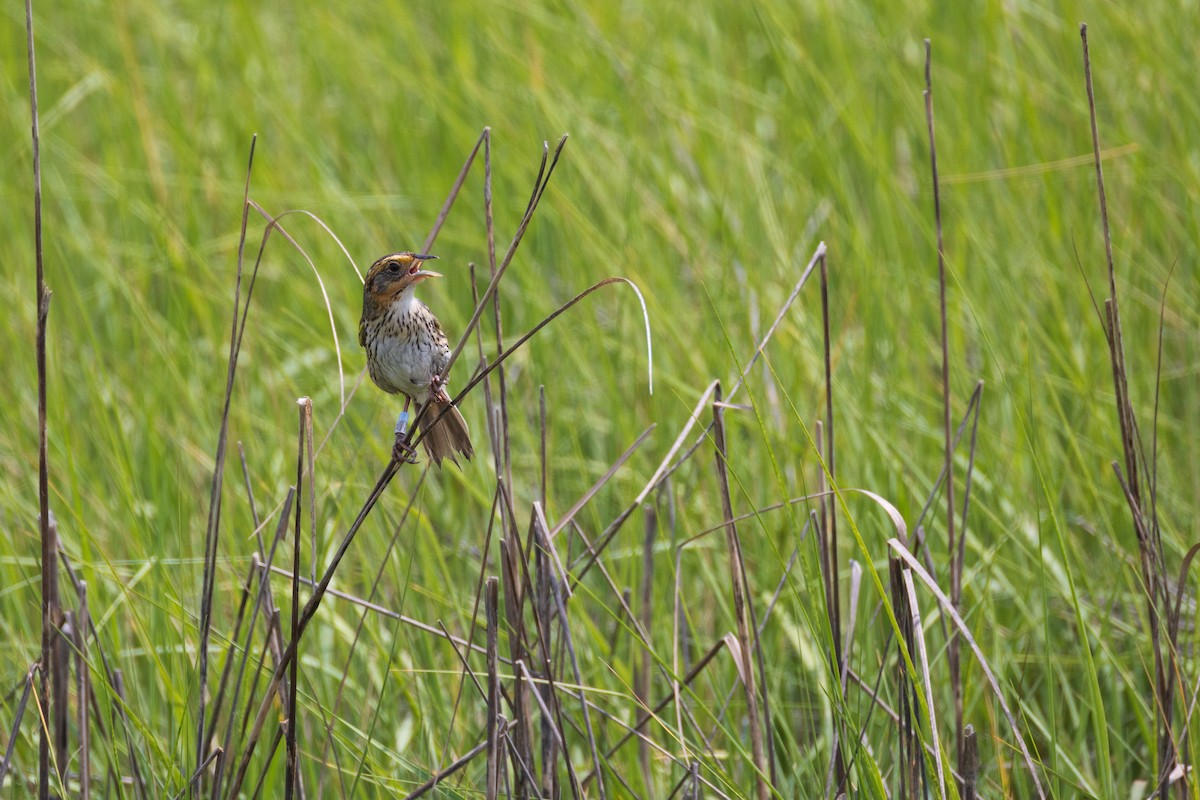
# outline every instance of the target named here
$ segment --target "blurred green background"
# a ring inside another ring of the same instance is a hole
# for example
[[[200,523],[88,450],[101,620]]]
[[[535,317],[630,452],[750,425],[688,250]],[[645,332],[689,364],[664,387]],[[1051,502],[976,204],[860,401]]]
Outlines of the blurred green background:
[[[1200,491],[1196,250],[1200,171],[1193,4],[760,2],[221,4],[134,2],[35,6],[42,139],[46,279],[53,293],[48,342],[51,501],[66,552],[89,585],[101,640],[126,673],[137,747],[162,793],[178,791],[192,768],[202,542],[228,353],[242,186],[251,134],[259,136],[249,194],[271,213],[302,207],[327,222],[362,271],[381,253],[419,247],[483,126],[493,130],[495,216],[501,253],[525,207],[544,141],[571,136],[539,212],[501,288],[507,342],[595,280],[621,274],[643,290],[653,330],[655,393],[649,393],[643,325],[634,294],[617,287],[586,301],[514,357],[507,369],[518,524],[538,496],[538,386],[546,386],[551,523],[653,422],[654,435],[578,519],[593,538],[648,480],[711,379],[729,387],[820,240],[828,244],[839,484],[877,491],[914,522],[941,468],[941,391],[932,195],[923,102],[923,37],[931,37],[947,265],[953,409],[958,419],[977,380],[985,381],[968,532],[964,611],[1057,795],[1127,793],[1156,769],[1148,635],[1131,523],[1109,463],[1120,456],[1107,348],[1087,290],[1107,294],[1077,23],[1088,21],[1132,393],[1146,441],[1152,428],[1160,305],[1170,268],[1177,267],[1162,317],[1162,378],[1158,409],[1159,500],[1171,573],[1198,532],[1194,499]],[[295,476],[295,398],[314,398],[317,457],[318,572],[361,504],[388,454],[397,401],[366,383],[338,416],[365,362],[356,342],[361,284],[339,247],[313,222],[294,216],[285,224],[320,269],[334,325],[306,260],[277,237],[266,246],[233,398],[229,439],[243,442],[260,513],[276,509]],[[484,706],[469,686],[451,729],[459,660],[441,641],[370,615],[335,724],[337,763],[320,746],[359,612],[329,599],[303,647],[306,781],[327,770],[357,796],[401,796],[478,740]],[[0,11],[0,288],[4,298],[0,400],[0,690],[16,685],[39,653],[34,276],[28,93],[22,8]],[[401,472],[337,574],[335,587],[364,596],[380,563],[386,567],[375,601],[432,624],[468,631],[494,479],[481,392],[463,404],[482,456],[462,471]],[[816,282],[804,290],[741,396],[757,413],[729,412],[737,513],[813,490],[819,467],[805,431],[823,412],[820,306]],[[822,661],[821,592],[794,570],[764,632],[784,796],[810,796],[824,781],[830,743],[828,674]],[[671,667],[676,542],[721,521],[708,448],[657,499],[672,514],[654,555],[654,655]],[[611,589],[592,573],[572,611],[587,685],[609,691],[610,712],[632,721],[631,675],[641,651],[627,640]],[[434,249],[448,278],[422,292],[453,338],[472,314],[468,262],[486,265],[481,163],[477,163]],[[697,657],[733,625],[723,544],[712,537],[685,550],[679,583]],[[1029,794],[1032,784],[1014,761],[1012,735],[979,671],[967,657],[966,717],[980,731],[987,794]],[[214,644],[223,650],[254,540],[236,455],[227,470]],[[752,598],[762,614],[798,541],[803,507],[743,526]],[[752,792],[738,704],[702,762],[710,779],[733,796]],[[869,551],[844,536],[842,555],[886,570],[887,525],[873,505],[848,499]],[[855,646],[862,674],[874,676],[888,630],[868,581]],[[873,795],[868,762],[892,784],[894,729],[875,712],[854,790]],[[643,573],[640,514],[605,554],[618,588],[639,586]],[[683,774],[664,758],[643,776],[631,745],[612,762],[641,796],[666,796]],[[723,659],[696,689],[696,706],[720,703],[736,674]],[[11,781],[24,785],[34,772],[36,729],[27,716]],[[482,762],[439,791],[464,798],[482,791]],[[926,522],[939,568],[946,563],[944,511]],[[929,628],[934,677],[945,680],[944,639]],[[386,544],[412,492],[415,511],[394,551]],[[1112,740],[1107,759],[1092,735],[1101,709]],[[950,684],[939,685],[943,736],[949,735]],[[868,705],[852,687],[847,715],[861,723]],[[470,348],[452,378],[461,387],[477,362]],[[264,222],[252,213],[247,254],[255,253]],[[652,726],[651,737],[678,755],[674,733]],[[267,797],[282,786],[282,754],[268,776]],[[17,696],[4,694],[0,729],[8,730]],[[571,746],[580,769],[590,762],[583,737]],[[1102,688],[1103,710],[1084,689],[1092,679]],[[1179,680],[1196,675],[1189,650]],[[966,451],[957,462],[960,507]],[[653,697],[671,688],[656,674]]]

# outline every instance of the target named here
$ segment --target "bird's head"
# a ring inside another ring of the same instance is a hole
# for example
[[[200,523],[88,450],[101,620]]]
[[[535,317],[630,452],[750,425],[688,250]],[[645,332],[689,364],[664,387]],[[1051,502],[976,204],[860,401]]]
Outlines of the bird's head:
[[[377,260],[369,269],[364,282],[364,291],[377,301],[388,301],[398,296],[406,290],[427,278],[442,277],[439,273],[421,268],[424,262],[438,257],[430,255],[407,252],[402,252],[387,255]]]

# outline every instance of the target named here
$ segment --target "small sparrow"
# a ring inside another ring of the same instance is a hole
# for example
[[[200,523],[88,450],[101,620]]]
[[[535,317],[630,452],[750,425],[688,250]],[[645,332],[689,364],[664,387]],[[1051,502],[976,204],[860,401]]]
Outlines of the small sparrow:
[[[439,273],[422,269],[423,262],[437,257],[429,255],[401,252],[383,256],[370,267],[364,282],[363,309],[359,327],[359,344],[365,348],[370,376],[378,387],[389,393],[405,395],[405,403],[396,426],[396,444],[392,454],[396,459],[415,462],[415,454],[404,441],[410,404],[415,402],[419,410],[428,401],[429,407],[421,418],[422,444],[435,465],[446,457],[458,464],[457,455],[470,459],[473,451],[466,422],[445,392],[445,372],[450,356],[448,341],[438,320],[424,303],[415,297],[415,286],[427,278],[442,277]]]

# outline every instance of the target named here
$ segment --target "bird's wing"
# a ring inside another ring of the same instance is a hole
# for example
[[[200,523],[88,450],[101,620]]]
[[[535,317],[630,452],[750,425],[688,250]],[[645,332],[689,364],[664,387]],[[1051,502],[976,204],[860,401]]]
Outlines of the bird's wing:
[[[449,363],[450,349],[447,338],[441,327],[440,321],[430,312],[427,316],[427,325],[433,339],[433,345],[432,365],[435,373],[445,378],[444,372]]]
[[[365,313],[360,319],[358,334],[358,340],[360,347],[366,347],[366,335],[367,333],[366,318]]]

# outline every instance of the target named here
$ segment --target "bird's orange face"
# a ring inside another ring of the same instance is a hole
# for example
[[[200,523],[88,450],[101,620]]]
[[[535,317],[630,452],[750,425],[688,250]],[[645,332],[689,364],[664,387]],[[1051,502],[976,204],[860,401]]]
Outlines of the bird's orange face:
[[[383,256],[373,264],[367,273],[364,284],[364,290],[378,301],[389,301],[410,287],[427,278],[442,277],[438,272],[422,269],[423,262],[437,258],[431,255],[402,252]]]

